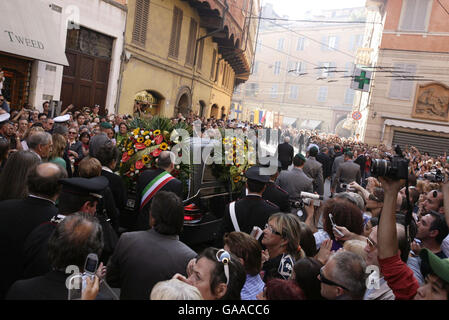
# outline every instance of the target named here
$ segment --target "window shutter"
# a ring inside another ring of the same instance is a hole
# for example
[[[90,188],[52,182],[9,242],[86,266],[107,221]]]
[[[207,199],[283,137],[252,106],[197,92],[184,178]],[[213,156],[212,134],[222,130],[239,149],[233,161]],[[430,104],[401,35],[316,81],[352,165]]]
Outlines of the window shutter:
[[[329,49],[328,46],[328,37],[326,36],[322,36],[321,41],[321,51],[327,51]]]
[[[173,58],[178,58],[179,52],[179,45],[181,33],[183,14],[182,10],[177,7],[174,7],[173,16],[172,26],[172,30],[170,40],[169,52],[169,56]]]
[[[204,39],[203,39],[200,41],[198,54],[197,65],[198,69],[201,70],[202,68],[203,57],[204,47]]]
[[[402,80],[401,83],[400,94],[400,98],[406,100],[410,100],[412,94],[415,81],[406,80]],[[405,68],[406,73],[403,75],[410,76],[414,76],[416,72],[416,65],[412,64],[407,64],[406,63]]]
[[[392,78],[392,80],[390,86],[389,98],[395,99],[399,99],[400,97],[401,85],[402,81],[400,80],[396,80],[396,78]],[[402,63],[395,63],[393,66],[395,71],[403,71],[404,69],[404,64]],[[403,73],[396,73],[396,75],[393,71],[392,75],[397,76],[401,75]]]
[[[213,55],[211,69],[210,77],[212,81],[214,80],[216,63],[217,53],[216,49],[215,51],[214,49]]]
[[[149,13],[149,8],[150,0],[136,0],[135,13],[133,30],[132,35],[132,42],[141,46],[145,46],[148,21]]]
[[[334,49],[338,49],[339,47],[339,40],[340,40],[339,36],[335,36],[335,44]]]
[[[429,6],[428,7],[429,1],[427,0],[423,0],[421,1],[417,1],[416,5],[414,21],[413,25],[413,29],[417,31],[425,31],[426,29],[426,21],[427,13]]]
[[[197,35],[197,28],[198,24],[192,17],[190,21],[189,37],[187,51],[186,60],[186,64],[191,65],[193,66],[196,43]]]

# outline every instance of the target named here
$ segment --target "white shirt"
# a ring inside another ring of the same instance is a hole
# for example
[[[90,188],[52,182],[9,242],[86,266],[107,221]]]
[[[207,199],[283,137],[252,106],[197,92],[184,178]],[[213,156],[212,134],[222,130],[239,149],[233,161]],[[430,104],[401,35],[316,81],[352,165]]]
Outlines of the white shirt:
[[[449,257],[449,234],[443,241],[441,245],[441,249],[446,256]]]
[[[114,172],[108,167],[104,166],[103,166],[102,165],[102,170],[112,173]]]

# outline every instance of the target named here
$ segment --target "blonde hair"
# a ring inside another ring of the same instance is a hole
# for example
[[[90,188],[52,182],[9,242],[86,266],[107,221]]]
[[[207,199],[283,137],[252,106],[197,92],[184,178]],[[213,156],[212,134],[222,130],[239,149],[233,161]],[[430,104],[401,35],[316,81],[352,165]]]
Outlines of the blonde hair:
[[[52,137],[53,147],[50,155],[50,159],[52,159],[63,156],[64,150],[66,148],[67,142],[63,135],[57,134],[53,134]]]
[[[99,160],[93,157],[85,157],[80,161],[79,166],[79,176],[85,178],[91,178],[101,176],[102,166]]]
[[[286,249],[286,253],[292,255],[296,260],[305,257],[306,255],[304,251],[300,245],[301,241],[301,222],[298,216],[294,214],[276,213],[269,217],[268,221],[272,221],[276,228],[276,230],[282,234],[282,238],[287,240]]]
[[[153,288],[150,295],[150,300],[204,300],[199,290],[195,287],[177,279],[169,279],[171,280],[162,281],[158,282]]]
[[[355,253],[361,256],[366,260],[367,258],[367,254],[364,249],[365,249],[366,243],[365,241],[357,240],[347,240],[349,241],[345,241],[343,247],[345,251],[347,251]]]

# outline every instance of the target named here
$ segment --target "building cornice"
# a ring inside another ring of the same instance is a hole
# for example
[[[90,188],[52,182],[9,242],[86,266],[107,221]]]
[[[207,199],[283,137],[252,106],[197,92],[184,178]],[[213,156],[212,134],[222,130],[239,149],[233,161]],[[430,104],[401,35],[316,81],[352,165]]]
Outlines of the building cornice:
[[[128,11],[127,5],[125,5],[121,4],[116,1],[112,0],[102,0],[102,1],[107,3],[120,9],[126,12]]]

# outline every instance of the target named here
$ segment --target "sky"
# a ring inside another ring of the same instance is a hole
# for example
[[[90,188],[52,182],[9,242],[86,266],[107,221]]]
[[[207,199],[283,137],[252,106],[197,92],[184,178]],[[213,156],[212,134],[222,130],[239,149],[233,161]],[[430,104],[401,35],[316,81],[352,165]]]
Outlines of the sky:
[[[363,7],[365,6],[366,0],[261,0],[262,4],[269,3],[273,4],[276,13],[282,16],[287,15],[291,18],[297,18],[301,17],[302,13],[309,10],[336,9],[340,8]]]

